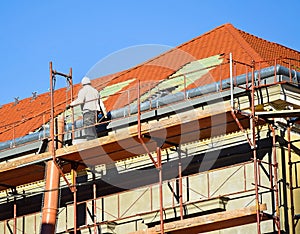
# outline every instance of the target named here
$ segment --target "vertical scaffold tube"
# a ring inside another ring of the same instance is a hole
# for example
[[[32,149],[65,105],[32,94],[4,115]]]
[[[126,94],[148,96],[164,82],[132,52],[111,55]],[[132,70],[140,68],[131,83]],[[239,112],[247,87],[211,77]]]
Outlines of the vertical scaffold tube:
[[[97,234],[97,201],[96,203],[97,195],[97,186],[95,180],[96,182],[96,177],[94,172],[93,175],[93,214],[94,230],[94,234]]]
[[[183,197],[181,196],[183,196],[182,192],[183,194],[182,178],[182,169],[181,152],[181,148],[179,148],[179,159],[178,172],[179,188],[179,195],[180,211],[180,219],[183,220]]]
[[[257,233],[258,234],[262,233],[261,232],[260,223],[261,222],[260,218],[260,210],[258,184],[258,174],[259,172],[257,156],[256,136],[256,129],[255,110],[255,85],[254,72],[255,66],[253,61],[251,83],[252,83],[251,92],[251,121],[250,121],[252,137],[252,148],[253,156],[254,174],[255,194],[256,205]]]
[[[12,233],[17,233],[17,207],[16,198],[14,198],[14,227],[13,231],[15,231]]]
[[[160,209],[160,229],[162,234],[164,233],[164,224],[163,211],[164,213],[163,206],[163,190],[162,181],[163,183],[162,166],[161,149],[160,147],[157,147],[157,151],[156,149],[157,155],[158,166],[159,174],[159,191]]]
[[[289,183],[290,201],[290,205],[291,223],[291,234],[296,234],[296,229],[294,221],[295,211],[294,203],[293,188],[293,178],[292,165],[292,161],[291,142],[291,125],[289,122],[287,130],[288,146],[288,156],[289,174]]]
[[[50,136],[51,140],[49,146],[49,150],[51,153],[53,160],[47,162],[45,182],[45,186],[44,201],[42,212],[42,219],[41,234],[54,234],[56,226],[56,219],[58,207],[59,190],[60,178],[60,173],[55,161],[56,156],[55,153],[55,143],[54,128],[55,130],[54,121],[54,96],[53,79],[53,75],[52,62],[50,62],[50,95],[51,95],[50,99],[51,105]],[[62,140],[63,129],[64,123],[63,125],[63,120],[60,119],[58,125],[58,130],[57,139],[58,141]],[[61,146],[61,142],[58,146],[59,147]]]
[[[233,82],[233,72],[232,65],[233,67],[232,60],[232,53],[228,54],[230,55],[230,87],[231,95],[229,96],[231,96],[230,100],[231,98],[230,105],[231,103],[231,108],[234,109],[234,105],[233,92],[234,92],[233,89],[234,89]],[[221,81],[220,83],[222,83]]]
[[[77,170],[76,172],[77,168],[77,165],[72,165],[71,174],[72,178],[73,192],[73,207],[74,211],[73,215],[74,221],[74,232],[72,233],[77,234],[77,191],[76,184]]]
[[[278,164],[277,160],[276,143],[276,136],[275,129],[273,125],[270,125],[270,126],[272,133],[272,148],[273,162],[271,162],[271,168],[275,168],[274,169],[273,175],[274,179],[272,177],[271,183],[272,188],[274,188],[275,196],[275,209],[276,211],[274,219],[277,229],[277,233],[279,234],[281,233],[280,220],[280,209],[279,211],[280,204],[279,197],[278,178]],[[274,182],[273,184],[272,182],[273,180]]]

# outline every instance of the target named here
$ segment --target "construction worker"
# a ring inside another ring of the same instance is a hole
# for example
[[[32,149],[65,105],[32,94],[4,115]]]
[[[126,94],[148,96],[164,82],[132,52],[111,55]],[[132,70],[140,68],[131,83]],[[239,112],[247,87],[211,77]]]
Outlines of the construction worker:
[[[91,140],[97,138],[97,134],[95,126],[94,126],[97,121],[97,117],[99,112],[101,111],[105,118],[107,118],[107,114],[106,109],[103,102],[100,97],[99,93],[93,86],[92,88],[91,82],[89,78],[85,76],[81,82],[82,86],[83,87],[79,90],[77,99],[70,103],[70,106],[74,106],[81,105],[81,109],[83,114],[83,124],[84,128],[83,135],[86,139],[87,140]]]

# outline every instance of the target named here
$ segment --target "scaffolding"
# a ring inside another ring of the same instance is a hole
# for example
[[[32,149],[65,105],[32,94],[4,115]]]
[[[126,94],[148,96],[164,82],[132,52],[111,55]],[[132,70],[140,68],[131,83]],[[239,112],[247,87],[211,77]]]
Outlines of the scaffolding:
[[[300,161],[293,161],[292,158],[292,150],[291,131],[292,125],[289,120],[288,123],[287,129],[288,141],[288,147],[287,145],[288,151],[288,155],[289,175],[289,186],[288,184],[291,205],[290,208],[290,214],[292,221],[292,229],[291,234],[296,234],[296,227],[298,223],[299,219],[299,214],[295,214],[295,200],[294,191],[300,188],[298,178],[297,179],[298,171],[298,165],[300,165]],[[294,180],[293,171],[296,178],[294,183]]]
[[[42,212],[42,220],[41,233],[54,233],[56,225],[56,219],[58,208],[59,190],[58,190],[60,182],[59,176],[61,175],[65,180],[73,193],[77,193],[74,188],[68,181],[65,176],[57,158],[56,157],[56,150],[63,146],[64,118],[59,118],[56,125],[55,124],[54,92],[55,88],[56,76],[60,76],[65,77],[71,88],[71,101],[73,98],[72,69],[71,67],[69,74],[66,74],[53,70],[52,63],[51,61],[49,65],[50,73],[50,100],[51,104],[50,121],[50,140],[49,151],[51,152],[52,160],[47,162],[47,168],[45,181],[46,181],[45,189],[44,202]],[[57,133],[55,135],[55,129],[57,129]]]
[[[290,74],[290,82],[276,80],[277,74],[276,68],[274,71],[274,82],[267,84],[263,83],[260,79],[261,64],[270,63],[270,61],[254,62],[248,64],[233,60],[231,54],[229,61],[219,66],[230,66],[230,79],[231,83],[230,94],[231,98],[229,112],[238,128],[245,134],[246,139],[252,151],[252,157],[254,181],[253,185],[255,194],[255,222],[257,225],[257,233],[261,234],[261,221],[272,218],[274,223],[274,230],[281,234],[279,185],[277,149],[276,124],[274,120],[278,115],[277,111],[267,112],[261,112],[257,111],[257,106],[261,105],[258,95],[260,89],[282,84],[293,83],[293,74],[289,58],[281,59],[281,60],[288,63]],[[178,155],[178,177],[175,182],[178,183],[178,196],[179,218],[183,223],[185,219],[184,214],[183,189],[183,181],[181,159],[185,153],[181,148],[180,142],[167,140],[162,138],[149,136],[143,127],[143,121],[141,107],[141,87],[140,82],[137,82],[136,92],[137,94],[136,101],[138,109],[136,116],[137,123],[136,138],[144,152],[147,154],[158,174],[159,182],[158,186],[159,196],[159,229],[155,229],[155,233],[165,233],[169,227],[164,218],[166,210],[163,203],[163,165],[162,150],[168,148],[172,147]],[[65,134],[61,123],[55,126],[55,110],[53,81],[56,74],[65,77],[73,89],[72,78],[72,68],[69,74],[65,74],[54,71],[50,62],[50,84],[51,106],[50,135],[50,150],[51,160],[47,162],[49,168],[52,168],[52,172],[47,172],[46,183],[50,181],[49,174],[55,173],[57,183],[49,187],[46,184],[46,190],[53,191],[59,189],[60,186],[58,180],[60,174],[73,195],[73,219],[74,224],[73,233],[77,233],[82,228],[77,226],[77,208],[78,204],[76,190],[77,184],[76,180],[77,176],[77,169],[86,167],[76,159],[70,160],[66,157],[57,156],[57,151],[63,145],[59,145],[63,140],[62,136]],[[292,233],[295,233],[299,218],[294,209],[294,191],[299,188],[299,181],[293,177],[298,173],[297,169],[300,162],[292,160],[292,143],[290,136],[293,122],[289,121],[291,117],[299,116],[297,109],[295,112],[287,113],[284,116],[288,123],[286,129],[288,138],[287,143],[289,174],[289,194],[291,203],[290,214],[293,220]],[[272,138],[272,158],[267,162],[260,159],[257,155],[257,144],[259,134],[258,129],[263,124],[268,124],[271,140]],[[250,94],[250,110],[247,112],[239,108],[238,103],[235,102],[236,94],[234,90],[238,88],[243,89]],[[48,222],[43,211],[42,231],[54,233],[57,211],[57,207],[49,207],[43,210],[49,209],[50,221]],[[97,233],[97,226],[104,223],[98,221],[95,214],[97,213],[97,185],[93,176],[93,197],[92,201],[93,215],[92,225],[94,233]],[[270,215],[266,214],[260,190],[267,190],[274,194],[272,202],[274,212]],[[235,72],[238,70],[237,65],[244,67],[247,77],[245,86],[241,87],[237,85]],[[270,183],[267,187],[261,183],[261,171],[268,174]],[[15,199],[14,204],[14,226],[13,233],[17,233],[17,204]],[[71,181],[61,165],[71,164],[69,172],[71,172]],[[45,199],[44,203],[57,203],[58,195],[57,193],[52,196],[57,196],[52,202],[50,198]],[[189,88],[184,85],[184,100],[188,100],[187,89]],[[72,137],[74,137],[74,119],[72,116]],[[151,147],[146,143],[150,138],[153,142]],[[186,229],[179,225],[177,231]],[[278,66],[278,60],[275,60],[274,68]],[[71,155],[76,153],[67,151],[64,153]],[[250,134],[247,133],[246,129],[249,125]],[[248,124],[245,124],[245,117],[249,120]],[[48,227],[50,223],[50,228],[43,229],[43,225]],[[186,75],[182,83],[186,84]],[[61,129],[55,134],[55,128]],[[16,193],[14,186],[11,190]],[[223,91],[221,85],[219,92]],[[211,199],[209,193],[207,198]],[[122,216],[118,214],[118,219]],[[73,99],[73,93],[70,98]],[[55,213],[51,213],[53,209]],[[201,223],[199,227],[201,230]]]

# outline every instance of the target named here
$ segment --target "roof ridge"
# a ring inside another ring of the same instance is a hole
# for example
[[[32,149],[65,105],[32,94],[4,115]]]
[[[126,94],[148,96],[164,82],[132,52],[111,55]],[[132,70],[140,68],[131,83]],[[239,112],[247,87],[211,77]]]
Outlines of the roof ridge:
[[[203,37],[204,36],[205,36],[217,30],[226,26],[227,25],[231,25],[230,23],[226,23],[222,25],[221,25],[206,32],[186,42],[182,44],[181,44],[175,48],[179,48],[184,46]]]
[[[166,55],[167,54],[172,52],[173,51],[178,49],[179,48],[183,47],[191,42],[196,40],[207,34],[208,34],[216,30],[225,26],[226,25],[231,25],[230,23],[226,23],[213,29],[198,36],[184,43],[174,47],[175,48],[170,48],[170,49],[142,63],[137,65],[134,67],[124,70],[122,71],[126,72],[128,70],[135,69],[139,67],[140,66],[145,65],[152,62],[153,61],[160,58],[161,57]],[[121,73],[120,75],[122,75]]]
[[[175,48],[170,48],[170,49],[156,56],[151,58],[148,60],[134,66],[130,68],[114,73],[117,75],[110,80],[105,83],[108,83],[112,81],[112,80],[116,79],[121,76],[138,68],[145,65],[150,64],[154,61],[166,55],[183,47],[192,42],[197,40],[206,35],[210,34],[210,33],[219,29],[226,26],[227,25],[232,27],[234,26],[230,23],[226,23],[224,24],[219,26],[192,39],[184,43],[174,47]],[[100,78],[102,77],[98,77],[97,79]],[[112,73],[111,75],[113,75]]]
[[[236,28],[231,24],[225,24],[224,26],[229,33],[235,38],[237,42],[246,52],[254,61],[262,61],[263,59],[259,53],[250,45],[240,33],[240,31],[244,32],[241,30]],[[249,33],[249,35],[253,36],[255,35],[253,35]]]
[[[236,29],[239,31],[247,35],[248,35],[252,36],[260,40],[268,43],[271,44],[278,46],[283,47],[288,50],[298,53],[300,53],[300,51],[295,50],[287,46],[271,41],[268,40],[258,36],[252,34],[247,32],[240,29]]]

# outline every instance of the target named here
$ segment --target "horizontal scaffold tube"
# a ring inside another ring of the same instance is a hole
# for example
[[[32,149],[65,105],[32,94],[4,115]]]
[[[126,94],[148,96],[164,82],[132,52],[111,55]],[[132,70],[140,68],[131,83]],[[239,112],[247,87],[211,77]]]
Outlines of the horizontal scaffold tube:
[[[183,101],[185,97],[192,98],[211,93],[219,92],[221,86],[223,90],[230,88],[230,78],[224,80],[202,86],[197,87],[186,91],[186,93],[182,92],[171,94],[158,98],[154,100],[142,102],[140,106],[142,111],[146,111],[173,103]],[[291,70],[281,65],[277,65],[276,68],[273,66],[262,69],[254,72],[254,80],[257,81],[259,77],[261,81],[262,80],[270,77],[274,77],[275,74],[283,76],[288,78],[292,76],[292,83],[300,83],[300,72],[294,71],[296,70]],[[0,151],[14,147],[31,142],[41,140],[45,138],[49,137],[49,129],[29,134],[23,137],[18,138],[4,142],[0,142]],[[114,110],[110,111],[111,119],[123,118],[137,113],[138,107],[136,103],[134,103],[127,106]],[[252,73],[251,72],[234,77],[235,85],[242,85],[248,83],[246,82],[251,82],[252,77]],[[75,129],[83,127],[82,120],[75,122]],[[70,132],[71,126],[70,124],[66,126],[65,132]]]

